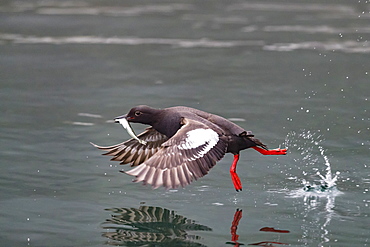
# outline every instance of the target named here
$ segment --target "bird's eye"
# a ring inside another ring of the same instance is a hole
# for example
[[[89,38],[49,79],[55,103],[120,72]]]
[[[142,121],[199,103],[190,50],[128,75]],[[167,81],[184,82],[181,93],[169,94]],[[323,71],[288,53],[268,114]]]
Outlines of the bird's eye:
[[[139,116],[143,113],[139,111],[135,111],[134,115],[135,113],[135,116]]]

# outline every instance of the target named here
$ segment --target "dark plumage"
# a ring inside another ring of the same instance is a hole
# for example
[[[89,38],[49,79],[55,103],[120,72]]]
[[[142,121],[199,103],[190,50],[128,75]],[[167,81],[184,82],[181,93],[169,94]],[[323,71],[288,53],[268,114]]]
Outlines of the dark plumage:
[[[169,188],[183,187],[189,184],[194,180],[204,176],[226,153],[234,153],[234,161],[230,169],[230,173],[236,190],[240,192],[242,188],[240,180],[236,172],[236,167],[240,151],[249,148],[253,148],[265,155],[279,155],[286,154],[286,149],[280,149],[268,150],[264,144],[254,137],[251,131],[247,131],[228,120],[222,117],[192,108],[180,106],[161,109],[155,109],[141,104],[131,109],[127,115],[116,118],[116,120],[124,118],[129,122],[146,124],[151,126],[137,136],[141,140],[146,141],[146,146],[133,138],[129,140],[113,146],[103,147],[92,144],[97,148],[107,151],[104,155],[113,156],[112,161],[119,161],[123,164],[131,163],[135,168],[122,172],[136,177],[135,182],[142,181],[146,184],[150,184],[154,189],[163,186]]]

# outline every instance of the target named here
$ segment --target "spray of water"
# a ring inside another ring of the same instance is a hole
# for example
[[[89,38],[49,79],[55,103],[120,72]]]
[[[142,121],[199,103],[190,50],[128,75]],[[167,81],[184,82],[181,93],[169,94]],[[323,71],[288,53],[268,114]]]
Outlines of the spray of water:
[[[299,213],[303,217],[304,221],[301,227],[303,233],[302,238],[308,245],[312,240],[312,236],[316,236],[320,241],[319,246],[324,246],[324,244],[330,241],[331,236],[328,227],[333,217],[336,216],[335,209],[335,197],[343,193],[337,189],[336,182],[341,173],[337,172],[333,173],[330,161],[322,144],[324,139],[319,131],[302,130],[300,133],[294,132],[289,133],[286,139],[286,145],[290,151],[290,155],[293,156],[296,166],[295,172],[301,169],[302,175],[290,176],[296,178],[295,180],[302,183],[304,186],[294,190],[287,191],[287,197],[292,198],[303,198],[303,203]]]
[[[309,130],[302,130],[300,133],[294,132],[289,133],[285,141],[286,146],[293,152],[296,150],[300,153],[299,157],[293,159],[297,164],[297,169],[302,170],[302,174],[301,178],[297,177],[297,180],[303,184],[303,189],[296,190],[290,192],[289,196],[295,197],[308,196],[325,196],[329,193],[340,193],[336,187],[336,182],[340,173],[336,171],[333,177],[331,165],[328,157],[325,153],[325,149],[321,145],[324,139],[322,135],[318,132],[314,132]],[[323,162],[325,166],[324,170],[322,166]]]
[[[331,165],[328,158],[324,153],[324,149],[320,146],[318,146],[319,149],[321,154],[324,159],[326,168],[325,171],[326,171],[325,176],[320,173],[318,170],[317,174],[322,180],[322,185],[328,188],[332,188],[332,187],[336,186],[336,182],[340,173],[340,172],[337,171],[335,176],[334,177],[332,176]]]

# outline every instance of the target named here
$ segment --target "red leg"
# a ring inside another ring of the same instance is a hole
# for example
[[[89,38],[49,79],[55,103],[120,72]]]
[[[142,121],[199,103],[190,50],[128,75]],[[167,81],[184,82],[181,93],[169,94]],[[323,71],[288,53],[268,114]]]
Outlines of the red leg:
[[[236,172],[236,169],[237,163],[239,159],[239,154],[235,154],[237,155],[234,155],[234,159],[232,164],[230,168],[230,173],[232,180],[232,181],[237,192],[242,191],[242,187],[241,182]]]
[[[256,147],[251,147],[254,149],[264,155],[286,155],[287,149],[280,149],[280,148],[268,150],[255,146]]]

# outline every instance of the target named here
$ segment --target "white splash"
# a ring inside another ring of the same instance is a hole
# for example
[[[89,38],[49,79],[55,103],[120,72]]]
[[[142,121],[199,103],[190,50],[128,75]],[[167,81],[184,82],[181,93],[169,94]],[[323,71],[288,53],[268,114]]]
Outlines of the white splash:
[[[321,145],[323,138],[321,134],[309,130],[305,130],[298,134],[295,131],[289,134],[286,140],[286,144],[291,150],[295,149],[300,152],[301,158],[293,160],[296,162],[300,162],[298,169],[302,169],[303,178],[296,177],[296,181],[301,181],[303,188],[296,189],[288,192],[288,197],[302,197],[306,198],[319,197],[336,196],[343,193],[336,188],[336,182],[340,173],[338,170],[333,176],[333,174],[330,162],[328,157],[325,153],[324,149]],[[313,170],[318,177],[318,184],[313,181],[311,182],[304,179],[312,177],[311,171],[306,170],[310,168]],[[320,168],[316,168],[321,164],[320,159],[324,159],[325,172],[320,172]],[[320,155],[315,155],[315,151],[316,147],[320,153]]]
[[[287,135],[286,143],[292,153],[299,152],[301,157],[293,160],[297,163],[297,169],[302,170],[302,174],[297,176],[288,176],[302,183],[303,187],[292,190],[282,191],[288,198],[303,198],[302,208],[299,212],[303,214],[304,222],[300,228],[303,230],[302,239],[306,241],[311,241],[308,236],[318,236],[320,243],[318,246],[324,246],[324,243],[331,241],[331,236],[328,227],[333,217],[336,217],[335,206],[335,197],[344,193],[337,189],[336,182],[340,173],[337,171],[333,177],[331,165],[328,157],[322,145],[323,138],[319,131],[314,131],[304,130],[300,133],[292,132]],[[324,162],[325,168],[325,172],[320,173],[320,167]],[[315,174],[319,178],[314,181],[310,181]]]
[[[331,167],[328,157],[324,154],[324,149],[320,146],[318,146],[319,149],[321,154],[324,159],[326,167],[326,173],[324,177],[318,170],[317,175],[319,175],[321,179],[322,185],[327,187],[330,188],[334,187],[338,178],[338,175],[341,173],[337,171],[335,176],[333,178],[332,174]]]

